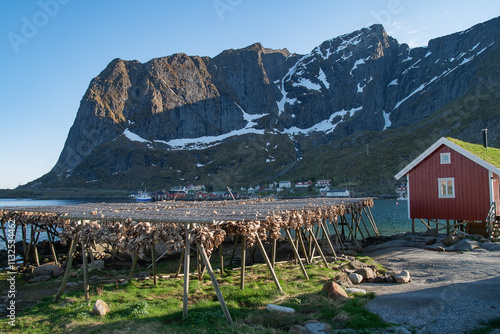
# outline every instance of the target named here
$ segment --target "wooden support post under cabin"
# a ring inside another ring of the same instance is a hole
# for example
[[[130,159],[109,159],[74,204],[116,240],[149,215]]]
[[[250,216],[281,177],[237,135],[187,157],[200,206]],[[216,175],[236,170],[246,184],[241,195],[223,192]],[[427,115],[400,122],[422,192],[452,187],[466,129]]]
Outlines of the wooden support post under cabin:
[[[76,234],[75,235],[73,240],[72,240],[66,263],[66,267],[62,282],[60,287],[55,297],[54,298],[53,303],[57,302],[64,291],[66,285],[68,281],[72,266],[72,264],[77,243],[78,243],[78,238]]]
[[[179,278],[180,273],[182,266],[184,260],[185,248],[184,248],[181,253],[180,257],[179,262],[175,276],[175,278]]]
[[[245,284],[245,275],[246,255],[246,240],[244,236],[242,236],[241,256],[241,273],[240,278],[241,276],[240,282],[240,286],[241,290],[244,290]]]
[[[132,261],[132,264],[131,269],[129,275],[128,282],[131,282],[133,277],[134,272],[138,261],[138,254],[136,253],[134,253]]]
[[[154,237],[153,235],[153,239],[151,247],[151,253],[153,272],[153,278],[154,286],[157,286],[158,284],[157,272],[156,257],[155,246]]]
[[[296,238],[298,237],[300,245],[304,254],[305,260],[306,260],[306,264],[310,264],[311,262],[306,251],[306,250],[303,238],[303,233],[302,229],[296,229]]]
[[[271,259],[272,268],[274,269],[275,267],[276,260],[276,256],[277,240],[276,239],[272,239]]]
[[[450,221],[448,218],[446,221],[446,227],[447,235],[451,234],[450,233]]]
[[[206,267],[215,291],[223,312],[226,318],[226,320],[230,325],[234,324],[230,314],[221,292],[219,287],[214,273],[207,255],[206,251],[201,243],[197,243],[197,248],[201,256],[205,266]]]
[[[412,222],[412,233],[414,236],[415,232],[415,220],[413,217]]]
[[[238,239],[238,235],[235,236],[234,244],[231,257],[229,263],[231,266],[232,264],[234,259],[234,255],[237,247]]]
[[[224,261],[223,248],[223,244],[222,242],[219,246],[220,260],[220,272],[222,278],[224,275]]]
[[[185,223],[185,241],[184,264],[184,280],[183,303],[183,318],[186,318],[188,315],[188,304],[189,284],[189,278],[190,256],[190,250],[189,231],[190,231],[189,227],[189,223]]]
[[[310,234],[316,247],[317,248],[320,255],[323,260],[324,263],[327,268],[330,269],[328,263],[328,262],[325,257],[323,253],[320,245],[317,239],[312,232],[313,232],[310,227],[309,232],[310,230]]]
[[[89,275],[88,264],[87,251],[84,242],[81,242],[82,254],[83,269],[84,281],[84,285],[85,301],[89,301],[90,298],[89,293]]]
[[[303,264],[298,253],[298,251],[294,243],[289,229],[285,227],[285,231],[290,244],[291,244],[293,251],[296,257],[297,259],[298,257],[299,264],[303,273],[307,280],[309,277]]]
[[[326,236],[326,239],[331,251],[336,260],[337,258],[337,256],[333,246],[330,239],[330,235],[327,231],[325,227],[325,223],[326,224],[324,217],[320,222],[320,224],[323,234],[327,235]]]
[[[280,292],[283,292],[275,272],[268,257],[262,242],[260,238],[257,233],[257,239],[258,245],[266,263],[270,271],[276,286]]]

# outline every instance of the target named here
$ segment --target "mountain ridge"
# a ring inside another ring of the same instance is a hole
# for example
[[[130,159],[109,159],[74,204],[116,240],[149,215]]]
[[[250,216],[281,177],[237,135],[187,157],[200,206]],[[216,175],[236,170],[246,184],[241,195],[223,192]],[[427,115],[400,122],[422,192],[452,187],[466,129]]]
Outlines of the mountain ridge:
[[[478,101],[478,90],[486,86],[486,94],[497,95],[498,50],[500,19],[496,18],[465,30],[429,41],[428,46],[412,49],[389,36],[381,25],[375,25],[325,41],[305,55],[292,54],[286,49],[273,50],[256,43],[244,48],[225,50],[213,58],[187,55],[182,53],[156,58],[145,63],[115,59],[89,84],[60,157],[52,171],[27,186],[34,187],[88,186],[88,181],[96,180],[103,185],[110,183],[120,188],[117,175],[131,173],[139,180],[125,187],[134,187],[151,182],[140,176],[138,164],[146,168],[147,155],[156,156],[155,175],[170,175],[163,179],[159,176],[154,183],[180,183],[182,178],[171,175],[170,171],[185,169],[183,161],[172,163],[181,152],[197,159],[190,168],[197,181],[204,177],[201,172],[227,180],[219,175],[229,168],[231,157],[219,158],[219,164],[226,168],[208,170],[201,156],[214,156],[214,148],[225,152],[225,146],[247,151],[235,165],[246,164],[262,172],[261,179],[292,175],[303,157],[312,157],[321,148],[360,134],[401,129],[417,125],[461,98]],[[234,182],[250,182],[259,175],[233,175]],[[97,165],[91,161],[99,161],[106,166],[100,178],[96,176]],[[121,148],[117,158],[97,155]],[[280,145],[289,156],[279,155]],[[258,142],[263,142],[251,150],[245,149]],[[279,147],[274,151],[270,148],[272,142]],[[133,159],[141,155],[140,163]]]

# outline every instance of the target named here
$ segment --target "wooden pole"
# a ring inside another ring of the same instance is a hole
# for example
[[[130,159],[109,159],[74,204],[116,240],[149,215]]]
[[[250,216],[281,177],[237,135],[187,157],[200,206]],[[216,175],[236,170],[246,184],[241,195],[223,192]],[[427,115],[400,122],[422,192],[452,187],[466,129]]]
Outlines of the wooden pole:
[[[207,270],[211,280],[213,286],[222,309],[228,323],[228,324],[233,325],[233,321],[230,314],[221,292],[219,287],[214,273],[207,255],[205,250],[202,244],[197,243],[197,247]]]
[[[342,237],[340,233],[340,231],[338,227],[338,219],[335,220],[330,223],[333,225],[335,233],[336,233],[336,239],[339,244],[340,244],[343,254],[345,254],[345,248],[343,244]]]
[[[448,218],[446,221],[446,227],[447,235],[451,234],[450,233],[450,221]]]
[[[129,275],[128,282],[131,282],[133,277],[134,272],[138,261],[138,257],[137,253],[134,253],[132,263],[131,269]]]
[[[306,262],[306,264],[310,264],[312,260],[309,259],[306,249],[303,239],[303,233],[302,229],[296,229],[296,238],[298,237],[300,245],[304,254]]]
[[[234,244],[231,257],[229,263],[231,265],[232,265],[234,257],[235,252],[237,247],[238,239],[238,235],[236,235],[235,238]]]
[[[82,252],[83,269],[84,279],[84,285],[85,301],[89,301],[90,298],[89,293],[89,281],[88,262],[86,248],[84,242],[81,242]]]
[[[223,246],[222,242],[219,246],[220,260],[220,269],[221,277],[225,276],[224,275],[224,259],[223,250]]]
[[[245,275],[246,255],[246,240],[244,236],[242,236],[241,257],[241,273],[240,278],[241,276],[240,282],[240,286],[241,290],[244,290],[245,284]]]
[[[272,239],[272,243],[271,260],[272,267],[274,270],[275,266],[276,260],[276,255],[277,241],[276,239]]]
[[[35,255],[35,259],[36,261],[37,267],[40,266],[39,256],[38,254],[37,243],[40,232],[36,235],[36,239],[35,236],[34,227],[35,226],[31,225],[31,239],[30,246],[32,241],[33,242]]]
[[[297,248],[296,248],[289,230],[288,228],[285,228],[285,231],[290,244],[291,244],[293,250],[295,255],[299,262],[299,264],[303,273],[307,280],[309,277],[303,264],[298,253],[298,252]]]
[[[175,278],[178,278],[179,277],[182,266],[182,264],[184,260],[185,248],[184,248],[181,253],[178,266],[175,276]]]
[[[155,246],[155,242],[153,238],[151,249],[151,254],[153,270],[153,278],[154,286],[156,286],[158,285],[157,272],[156,257]],[[154,238],[154,236],[152,237]]]
[[[314,235],[313,231],[310,228],[310,234],[316,247],[317,248],[319,253],[323,260],[325,265],[328,269],[330,269],[327,261],[323,253],[320,245],[317,239]]]
[[[320,223],[320,225],[324,234],[326,235],[326,239],[332,253],[336,260],[337,256],[336,253],[330,239],[330,234],[326,232],[325,223],[326,225],[325,219],[322,219]]]
[[[76,234],[75,236],[71,243],[70,249],[66,263],[66,268],[61,285],[55,297],[54,298],[53,303],[56,303],[59,299],[63,292],[68,281],[71,270],[74,255],[78,241],[77,240],[78,238]]]
[[[189,276],[190,256],[190,252],[189,229],[189,223],[185,223],[185,241],[184,264],[184,280],[183,303],[183,318],[186,318],[188,315],[188,305],[189,283]]]
[[[416,219],[412,218],[412,233],[414,236],[415,232],[415,220]]]
[[[55,249],[55,248],[51,239],[51,234],[48,229],[47,232],[47,236],[51,250],[52,254],[54,258],[54,261],[56,265],[59,265],[59,263]]]
[[[277,287],[280,292],[283,292],[275,272],[268,257],[264,247],[261,240],[259,236],[257,234],[257,239],[258,245],[266,263],[270,271],[274,281]]]
[[[28,252],[26,242],[27,235],[26,230],[26,225],[23,221],[21,228],[22,234],[23,256],[24,264],[27,264],[28,259],[29,255],[27,254]]]

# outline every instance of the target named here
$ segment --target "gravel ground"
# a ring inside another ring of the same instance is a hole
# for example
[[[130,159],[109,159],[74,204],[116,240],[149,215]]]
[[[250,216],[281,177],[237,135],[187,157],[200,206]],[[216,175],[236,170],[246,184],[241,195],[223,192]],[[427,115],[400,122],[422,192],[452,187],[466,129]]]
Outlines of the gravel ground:
[[[491,251],[481,248],[465,252],[440,252],[423,249],[427,239],[423,237],[408,236],[403,238],[372,246],[366,247],[363,254],[371,257],[389,269],[397,273],[402,270],[410,271],[412,281],[407,284],[361,284],[360,287],[377,295],[367,306],[369,310],[379,315],[387,322],[398,324],[416,333],[465,333],[480,326],[482,321],[500,317],[500,251]]]

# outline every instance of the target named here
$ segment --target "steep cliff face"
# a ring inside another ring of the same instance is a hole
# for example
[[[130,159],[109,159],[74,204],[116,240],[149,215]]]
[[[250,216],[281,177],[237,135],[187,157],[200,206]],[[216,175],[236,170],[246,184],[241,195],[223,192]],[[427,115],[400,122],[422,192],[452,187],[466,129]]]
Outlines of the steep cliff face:
[[[146,63],[115,59],[90,84],[85,94],[59,160],[52,171],[40,180],[47,185],[82,184],[92,179],[116,179],[120,173],[151,165],[156,167],[148,173],[164,176],[164,182],[179,182],[181,178],[168,173],[172,170],[181,170],[199,180],[202,174],[222,175],[228,162],[219,154],[215,160],[213,150],[226,151],[227,146],[245,152],[233,166],[266,164],[264,179],[270,179],[296,171],[303,157],[311,157],[319,146],[338,141],[359,133],[374,132],[384,134],[388,131],[430,122],[441,110],[454,106],[462,111],[453,117],[458,122],[468,114],[464,104],[474,103],[473,110],[481,119],[479,103],[498,93],[500,19],[496,18],[458,33],[431,40],[427,46],[412,49],[389,36],[381,25],[375,25],[324,42],[306,55],[291,54],[288,50],[268,50],[258,43],[242,49],[224,51],[214,58],[190,56],[181,53],[154,59]],[[192,158],[191,165],[186,166],[186,160],[175,158],[181,153]],[[286,148],[287,155],[279,154],[280,146]],[[221,168],[207,168],[208,164],[218,164]],[[499,123],[489,118],[494,126]],[[112,153],[120,157],[106,156]]]

